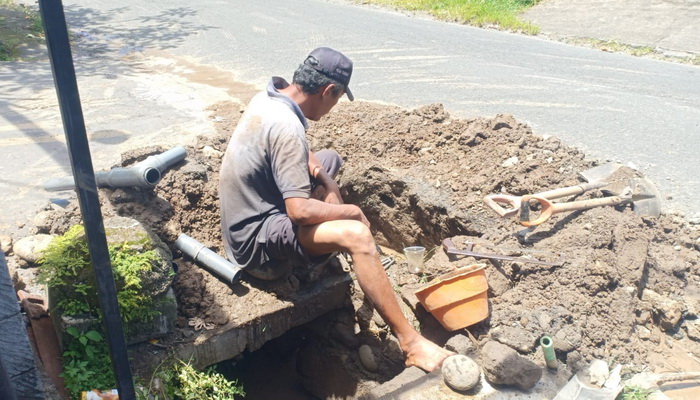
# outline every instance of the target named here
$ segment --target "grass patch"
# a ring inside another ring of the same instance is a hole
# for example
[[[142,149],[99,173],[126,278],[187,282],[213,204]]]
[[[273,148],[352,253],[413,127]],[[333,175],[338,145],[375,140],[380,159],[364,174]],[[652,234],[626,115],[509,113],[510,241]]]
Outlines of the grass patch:
[[[519,13],[539,2],[539,0],[362,0],[363,3],[377,4],[417,12],[427,12],[441,20],[457,22],[482,27],[494,27],[506,30],[534,35],[539,33],[539,28],[518,18]]]
[[[589,38],[572,37],[560,40],[566,43],[578,46],[589,47],[608,52],[622,53],[634,56],[651,58],[670,62],[694,65],[700,65],[700,56],[689,54],[685,56],[668,55],[647,46],[634,46],[614,41],[604,40]]]
[[[651,390],[646,389],[636,386],[628,386],[623,389],[623,391],[618,395],[617,400],[647,400],[651,394]]]
[[[43,46],[44,33],[42,20],[38,11],[35,7],[30,7],[23,4],[19,4],[12,0],[0,0],[0,61],[16,61],[21,60],[22,47],[27,46],[33,46],[40,42]]]

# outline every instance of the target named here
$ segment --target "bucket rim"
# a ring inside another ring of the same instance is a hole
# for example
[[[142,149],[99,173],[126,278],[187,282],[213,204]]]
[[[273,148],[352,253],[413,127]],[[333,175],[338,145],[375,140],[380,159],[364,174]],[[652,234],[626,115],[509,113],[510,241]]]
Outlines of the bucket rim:
[[[487,265],[485,264],[471,264],[471,265],[462,267],[450,272],[446,273],[435,278],[422,288],[418,289],[415,293],[417,294],[440,284],[447,283],[455,280],[464,276],[472,273],[481,271],[485,269]]]

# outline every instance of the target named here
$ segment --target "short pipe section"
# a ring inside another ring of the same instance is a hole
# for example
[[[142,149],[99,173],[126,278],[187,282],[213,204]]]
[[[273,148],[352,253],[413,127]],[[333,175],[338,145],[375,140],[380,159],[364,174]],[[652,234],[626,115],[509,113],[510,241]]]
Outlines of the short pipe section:
[[[196,240],[183,233],[179,235],[178,239],[175,241],[174,246],[190,257],[197,263],[216,276],[229,283],[235,283],[241,278],[242,270],[239,265],[234,264],[215,253]]]
[[[549,336],[543,336],[540,340],[540,345],[543,351],[546,364],[548,368],[554,369],[558,368],[558,364],[553,346],[553,339]]]

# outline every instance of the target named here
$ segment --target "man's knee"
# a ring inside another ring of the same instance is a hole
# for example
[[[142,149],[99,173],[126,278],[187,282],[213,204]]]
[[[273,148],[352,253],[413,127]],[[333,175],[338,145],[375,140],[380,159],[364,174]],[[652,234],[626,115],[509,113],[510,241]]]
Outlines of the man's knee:
[[[342,237],[346,240],[348,249],[352,252],[372,252],[375,248],[374,239],[370,230],[366,225],[358,221],[352,221],[354,222],[345,226],[342,233]]]

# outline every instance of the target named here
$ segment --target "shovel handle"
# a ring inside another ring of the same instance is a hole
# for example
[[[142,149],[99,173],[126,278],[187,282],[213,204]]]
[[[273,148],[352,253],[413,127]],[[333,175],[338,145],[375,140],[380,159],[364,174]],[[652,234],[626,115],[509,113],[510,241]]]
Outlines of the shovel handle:
[[[594,199],[584,200],[566,203],[553,203],[545,198],[533,195],[522,196],[520,219],[521,225],[529,227],[538,225],[548,220],[551,216],[562,212],[584,210],[601,206],[607,206],[627,203],[632,201],[631,196],[616,196]],[[532,221],[529,220],[529,206],[533,200],[540,204],[541,210],[539,217]]]
[[[523,203],[522,196],[515,196],[504,194],[492,194],[484,197],[484,202],[492,209],[502,217],[511,217],[516,215],[521,208]],[[528,196],[534,196],[547,199],[555,199],[583,193],[589,190],[599,188],[607,185],[607,182],[599,181],[600,182],[584,183],[577,185],[555,189],[535,194]],[[507,204],[508,208],[501,206]]]

